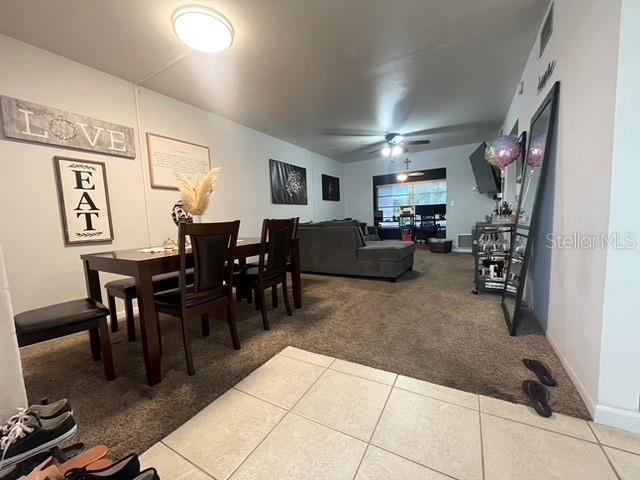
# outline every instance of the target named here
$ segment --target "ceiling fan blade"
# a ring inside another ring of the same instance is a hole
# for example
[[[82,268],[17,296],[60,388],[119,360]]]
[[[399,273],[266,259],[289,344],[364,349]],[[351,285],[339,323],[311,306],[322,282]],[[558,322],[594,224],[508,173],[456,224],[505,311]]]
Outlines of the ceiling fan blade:
[[[431,143],[431,141],[429,140],[413,140],[415,141],[410,141],[404,142],[405,144],[410,145],[427,145]]]
[[[321,132],[323,135],[336,136],[359,137],[373,137],[384,138],[385,134],[375,131],[359,129],[322,129]]]
[[[494,128],[495,126],[493,122],[479,121],[481,122],[471,122],[437,127],[405,133],[403,137],[410,137],[430,135],[451,133],[452,132],[459,132],[469,130],[481,130]]]

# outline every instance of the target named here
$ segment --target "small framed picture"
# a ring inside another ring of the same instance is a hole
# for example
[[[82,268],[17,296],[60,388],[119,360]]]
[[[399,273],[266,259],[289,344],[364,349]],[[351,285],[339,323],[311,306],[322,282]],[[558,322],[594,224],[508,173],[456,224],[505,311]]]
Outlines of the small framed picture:
[[[66,245],[103,242],[109,242],[113,240],[113,232],[105,163],[55,156],[54,163],[65,241]]]
[[[340,201],[340,178],[324,174],[323,173],[321,177],[322,183],[322,199],[326,201]]]

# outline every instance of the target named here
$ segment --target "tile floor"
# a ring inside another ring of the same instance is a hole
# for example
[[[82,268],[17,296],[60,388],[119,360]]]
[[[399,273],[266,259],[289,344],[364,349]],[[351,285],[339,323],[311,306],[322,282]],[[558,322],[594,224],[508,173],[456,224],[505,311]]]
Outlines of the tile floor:
[[[544,420],[528,407],[452,389],[291,347],[287,347],[186,423],[141,456],[142,466],[156,466],[163,480],[304,480],[311,479],[334,480],[484,480],[635,480],[640,479],[640,437],[563,415]]]

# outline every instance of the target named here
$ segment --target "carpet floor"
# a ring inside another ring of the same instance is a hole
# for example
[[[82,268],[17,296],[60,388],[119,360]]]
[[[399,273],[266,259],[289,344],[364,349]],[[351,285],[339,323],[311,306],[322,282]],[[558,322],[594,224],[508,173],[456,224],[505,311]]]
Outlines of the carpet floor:
[[[70,398],[80,430],[76,440],[92,445],[107,444],[117,457],[130,452],[142,452],[175,429],[282,349],[289,345],[448,386],[514,402],[527,403],[521,388],[522,380],[536,378],[521,363],[522,358],[538,358],[549,365],[560,385],[551,389],[551,405],[555,411],[588,419],[588,411],[541,330],[535,325],[523,324],[517,337],[509,337],[497,296],[472,295],[473,261],[469,254],[441,255],[418,249],[414,270],[395,282],[312,275],[303,276],[303,308],[287,318],[281,301],[278,309],[270,310],[271,331],[263,331],[259,313],[247,304],[238,305],[237,312],[242,349],[234,352],[223,317],[212,319],[211,337],[201,338],[199,321],[193,324],[193,345],[196,373],[192,378],[187,375],[178,320],[161,317],[163,345],[163,382],[153,388],[146,386],[140,341],[127,342],[124,324],[112,338],[118,378],[112,382],[105,382],[101,363],[91,361],[87,336],[83,334],[22,349],[23,368],[29,400]]]

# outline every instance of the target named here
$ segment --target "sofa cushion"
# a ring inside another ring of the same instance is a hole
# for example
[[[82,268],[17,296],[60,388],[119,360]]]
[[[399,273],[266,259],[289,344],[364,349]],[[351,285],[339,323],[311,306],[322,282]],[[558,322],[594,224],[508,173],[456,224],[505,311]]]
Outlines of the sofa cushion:
[[[319,222],[311,223],[304,223],[299,225],[299,229],[312,228],[339,227],[357,227],[360,246],[365,246],[366,244],[364,235],[362,231],[360,222],[358,220],[346,219],[344,220],[331,220]]]
[[[369,242],[366,246],[358,248],[357,253],[357,260],[379,262],[391,262],[400,260],[408,256],[413,255],[415,248],[415,243],[410,241],[384,240],[383,241]]]

